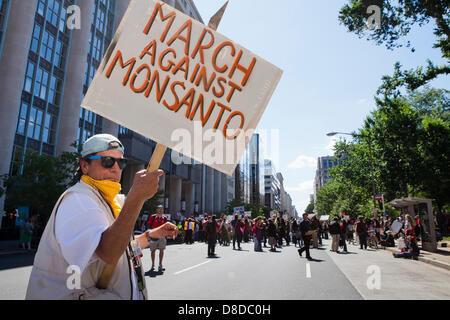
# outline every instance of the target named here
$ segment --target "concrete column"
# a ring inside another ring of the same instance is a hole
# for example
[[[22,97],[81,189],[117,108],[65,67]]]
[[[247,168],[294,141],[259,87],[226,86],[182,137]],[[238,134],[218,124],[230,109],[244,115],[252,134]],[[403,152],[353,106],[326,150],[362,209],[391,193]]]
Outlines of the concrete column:
[[[206,166],[205,172],[206,174],[205,198],[205,201],[204,210],[209,212],[211,214],[214,210],[214,170],[211,168]]]
[[[9,173],[11,157],[13,149],[14,139],[17,123],[25,72],[26,72],[28,52],[30,44],[37,4],[37,0],[29,0],[27,1],[12,1],[11,5],[2,54],[0,61],[0,129],[0,144],[2,148],[0,155],[0,175]],[[0,197],[0,228],[1,226],[4,203],[4,197]]]
[[[81,106],[84,80],[84,69],[85,71],[89,45],[89,40],[94,4],[94,0],[79,0],[78,4],[81,10],[81,28],[72,30],[72,37],[65,84],[63,101],[61,110],[57,144],[56,149],[56,154],[58,155],[65,151],[73,151],[71,144],[78,139],[77,135],[79,126],[80,110]]]
[[[190,216],[193,215],[194,211],[194,201],[195,203],[194,194],[194,184],[191,182],[186,182],[184,183],[183,184],[183,196],[186,202],[186,216]]]
[[[175,176],[171,176],[170,178],[169,203],[169,213],[175,216],[177,212],[181,212],[181,205],[182,183],[182,179],[179,177]]]
[[[222,192],[222,173],[216,170],[214,170],[214,211],[215,213],[219,213],[221,211],[222,197],[223,199]]]

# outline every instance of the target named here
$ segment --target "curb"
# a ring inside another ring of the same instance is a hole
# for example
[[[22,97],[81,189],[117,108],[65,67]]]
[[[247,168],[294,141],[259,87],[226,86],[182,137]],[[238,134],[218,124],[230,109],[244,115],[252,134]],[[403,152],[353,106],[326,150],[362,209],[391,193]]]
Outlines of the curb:
[[[0,251],[0,258],[3,257],[7,256],[16,255],[29,254],[33,252],[34,251],[29,251],[21,249],[14,249],[10,250],[6,250]]]
[[[449,270],[450,272],[450,264],[437,260],[435,260],[419,255],[418,260],[419,261],[433,265],[437,267],[443,268]],[[397,249],[391,247],[387,247],[384,249],[395,253],[399,253],[400,251]]]

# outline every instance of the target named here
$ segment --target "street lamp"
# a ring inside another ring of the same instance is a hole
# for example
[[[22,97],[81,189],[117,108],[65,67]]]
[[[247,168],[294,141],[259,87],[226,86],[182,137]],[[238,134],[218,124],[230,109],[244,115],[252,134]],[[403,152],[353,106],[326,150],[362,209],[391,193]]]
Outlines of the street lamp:
[[[330,137],[338,134],[349,135],[353,137],[357,137],[366,138],[368,139],[369,151],[371,170],[372,189],[373,195],[373,209],[375,218],[377,218],[376,197],[376,187],[374,175],[374,168],[372,151],[371,144],[371,139],[370,135],[359,134],[353,133],[332,132],[331,132],[326,135]]]

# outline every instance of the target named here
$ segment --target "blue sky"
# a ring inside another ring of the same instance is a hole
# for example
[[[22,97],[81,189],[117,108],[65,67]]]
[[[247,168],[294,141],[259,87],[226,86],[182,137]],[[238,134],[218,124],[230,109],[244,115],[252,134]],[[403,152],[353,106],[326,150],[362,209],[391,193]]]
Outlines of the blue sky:
[[[395,62],[400,61],[404,68],[413,68],[421,65],[425,66],[428,58],[435,63],[443,63],[440,51],[431,48],[435,39],[431,24],[412,31],[408,38],[416,50],[413,54],[409,48],[401,48],[391,51],[384,46],[378,46],[347,31],[338,21],[338,12],[347,1],[334,0],[308,1],[304,0],[230,0],[222,21],[217,31],[227,37],[275,65],[284,71],[282,78],[258,126],[257,130],[279,130],[279,155],[275,156],[277,170],[283,174],[285,187],[291,196],[300,215],[309,202],[309,194],[313,193],[313,184],[318,156],[332,155],[333,138],[327,137],[327,133],[332,131],[351,132],[361,127],[365,118],[374,110],[374,96],[383,75],[391,75]],[[206,25],[211,17],[227,0],[193,0]],[[436,87],[450,89],[448,82],[441,78],[430,84]]]

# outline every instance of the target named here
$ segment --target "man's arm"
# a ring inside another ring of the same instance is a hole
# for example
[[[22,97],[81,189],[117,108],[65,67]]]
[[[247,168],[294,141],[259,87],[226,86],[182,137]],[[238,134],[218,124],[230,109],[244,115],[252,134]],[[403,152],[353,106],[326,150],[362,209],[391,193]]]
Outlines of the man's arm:
[[[164,172],[161,170],[149,173],[144,170],[136,173],[131,190],[128,194],[121,212],[117,219],[108,229],[103,232],[100,242],[96,250],[96,254],[104,261],[109,264],[116,264],[126,249],[132,235],[137,218],[145,201],[154,196],[158,189],[158,184],[159,178]]]

